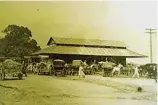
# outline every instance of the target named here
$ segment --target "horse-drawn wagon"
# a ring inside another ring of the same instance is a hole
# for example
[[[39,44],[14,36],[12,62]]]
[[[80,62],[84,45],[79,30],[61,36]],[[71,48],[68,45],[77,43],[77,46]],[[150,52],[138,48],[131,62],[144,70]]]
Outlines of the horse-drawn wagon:
[[[144,68],[146,71],[147,75],[149,78],[153,78],[157,77],[157,64],[155,63],[150,63],[146,64]]]
[[[79,68],[82,63],[83,63],[82,60],[74,60],[73,59],[72,64],[71,68],[72,66],[71,75],[73,75],[74,77],[75,74],[78,75]]]
[[[14,77],[18,77],[18,79],[22,79],[23,75],[22,70],[22,64],[12,60],[13,59],[7,59],[2,63],[0,65],[1,66],[0,69],[1,67],[0,72],[1,80],[7,79],[5,78],[8,77],[6,78],[11,77],[13,78]]]
[[[66,74],[65,68],[64,64],[65,66],[65,61],[63,60],[57,59],[53,61],[53,72],[55,76],[65,76]]]
[[[90,75],[94,74],[93,68],[89,67],[91,66],[87,66],[85,67],[84,68],[84,72],[86,75]]]
[[[123,69],[121,71],[122,74],[125,75],[129,76],[130,73],[131,75],[133,71],[134,73],[134,67],[130,64],[127,63],[125,67],[123,67]]]
[[[115,64],[111,62],[106,62],[102,61],[97,63],[101,64],[100,65],[103,73],[103,77],[107,77],[111,76],[112,71],[114,66],[115,66]]]
[[[37,64],[37,73],[39,74],[43,73],[44,74],[50,74],[51,76],[52,73],[51,68],[51,64],[43,62],[39,62],[41,63]]]
[[[52,60],[48,58],[50,57],[49,56],[43,55],[39,56],[34,57],[34,61],[31,63],[30,67],[34,73],[41,74],[50,74],[51,76],[52,72],[51,68],[52,64]]]

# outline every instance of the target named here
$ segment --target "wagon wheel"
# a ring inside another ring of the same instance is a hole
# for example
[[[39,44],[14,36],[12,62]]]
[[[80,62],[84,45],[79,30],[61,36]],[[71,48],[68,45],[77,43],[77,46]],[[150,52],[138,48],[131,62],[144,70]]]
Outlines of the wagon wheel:
[[[5,73],[3,73],[2,76],[3,77],[2,80],[5,80]]]
[[[5,78],[5,73],[1,73],[0,75],[1,77],[2,82]]]

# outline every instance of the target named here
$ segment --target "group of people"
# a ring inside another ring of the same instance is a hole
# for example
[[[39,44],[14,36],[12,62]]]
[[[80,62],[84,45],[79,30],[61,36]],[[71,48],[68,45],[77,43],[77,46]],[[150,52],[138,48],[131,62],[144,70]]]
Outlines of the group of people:
[[[81,77],[85,78],[85,72],[84,72],[86,68],[87,70],[88,65],[86,61],[86,60],[83,62],[82,62],[79,68],[78,73],[79,78],[83,78]],[[134,66],[133,67],[133,72],[134,70],[132,77],[132,78],[136,78],[134,77],[139,78],[140,78],[140,74],[141,68],[140,68],[136,65]],[[123,69],[123,65],[119,64],[115,67],[114,67],[111,73],[112,75],[116,72],[118,72],[118,76],[120,74],[121,70],[122,67]],[[157,82],[157,74],[156,76],[157,72],[156,68],[155,67],[153,71],[156,71],[154,72],[153,72],[153,76],[156,82]],[[34,65],[33,66],[33,70],[36,71],[37,71],[37,68],[38,64]],[[48,65],[50,65],[50,63],[46,63],[46,64],[47,67],[52,67]],[[68,65],[64,64],[66,65],[64,66],[68,68]],[[25,65],[24,67],[26,68]]]
[[[82,64],[81,62],[81,66],[79,68],[78,74],[79,78],[83,77],[84,79],[85,77],[84,69],[88,66],[85,60]],[[139,78],[140,78],[140,74],[141,68],[140,69],[138,65],[135,65],[133,68],[134,72],[132,76],[132,78],[136,78],[134,77]],[[116,72],[118,72],[118,76],[120,74],[121,70],[122,67],[123,69],[123,65],[119,64],[115,67],[114,67],[111,73],[112,75]],[[157,84],[157,71],[155,67],[154,66],[153,73],[153,77]]]
[[[31,71],[35,74],[39,72],[37,71],[41,68],[42,68],[46,67],[48,71],[49,70],[51,69],[51,64],[50,63],[41,61],[42,62],[37,63],[33,62],[34,63],[27,64],[27,67],[25,67],[25,72],[26,70]],[[25,64],[24,63],[24,65],[25,65]]]

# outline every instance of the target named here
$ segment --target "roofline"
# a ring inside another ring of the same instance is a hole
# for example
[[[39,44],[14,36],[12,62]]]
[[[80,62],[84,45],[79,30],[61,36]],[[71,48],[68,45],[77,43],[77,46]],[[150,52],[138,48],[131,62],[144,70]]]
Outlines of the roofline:
[[[120,57],[133,58],[144,58],[149,57],[144,55],[140,56],[122,56],[108,55],[97,55],[83,54],[67,54],[53,53],[40,53],[38,54],[32,54],[35,55],[49,55],[53,54],[60,55],[75,55],[88,56],[98,56],[111,57]]]
[[[82,39],[89,40],[96,40],[109,41],[115,41],[124,43],[124,42],[117,40],[108,40],[98,39],[94,38],[96,39],[92,38],[78,38],[66,37],[49,37],[52,38],[62,38],[66,39],[64,38],[69,39],[75,39],[84,40]]]
[[[52,45],[50,44],[51,40],[54,40],[55,44],[60,44],[60,45],[64,43],[61,43],[55,42],[54,38],[68,39],[72,39],[85,40],[94,40],[107,41],[113,41],[120,42],[124,44],[124,46],[118,46],[110,45],[112,46],[109,45],[108,47],[115,47],[126,48],[127,46],[123,41],[113,40],[108,40],[96,39],[92,39],[84,38],[86,39],[82,38],[77,38],[63,37],[50,37],[49,42],[48,40],[47,45]],[[86,45],[89,46],[101,46],[106,47],[103,45]],[[78,45],[76,44],[64,44],[67,45]],[[80,45],[84,45],[82,44],[77,44]]]
[[[68,46],[81,47],[87,47],[100,48],[115,48],[126,49],[126,47],[114,46],[110,46],[96,45],[87,45],[73,44],[64,44],[56,43],[57,46]]]

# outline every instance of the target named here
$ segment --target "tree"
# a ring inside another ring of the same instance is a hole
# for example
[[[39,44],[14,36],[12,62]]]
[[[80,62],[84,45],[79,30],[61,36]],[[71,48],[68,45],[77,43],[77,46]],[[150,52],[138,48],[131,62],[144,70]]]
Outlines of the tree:
[[[3,31],[2,29],[2,33],[6,34],[5,37],[0,39],[0,56],[13,57],[23,57],[24,55],[28,55],[41,49],[38,45],[35,39],[32,39],[32,34],[30,30],[26,27],[15,25],[8,25],[8,27],[6,27]]]

